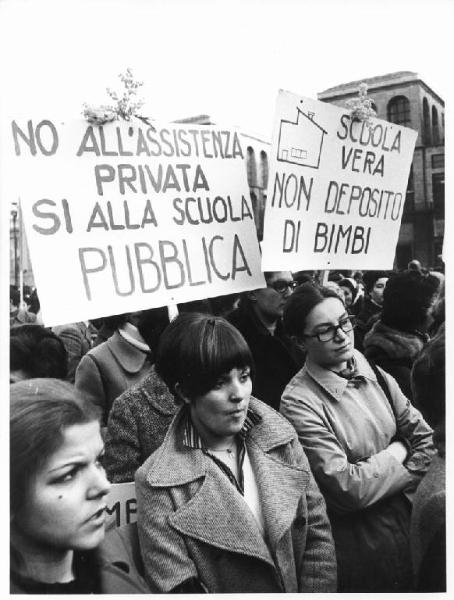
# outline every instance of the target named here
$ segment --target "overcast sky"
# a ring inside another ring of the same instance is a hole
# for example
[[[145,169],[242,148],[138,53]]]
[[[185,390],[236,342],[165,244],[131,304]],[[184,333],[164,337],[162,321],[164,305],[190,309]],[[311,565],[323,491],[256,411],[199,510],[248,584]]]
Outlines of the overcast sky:
[[[0,4],[0,46],[2,61],[2,114],[45,114],[67,118],[80,114],[83,102],[98,104],[108,101],[104,88],[117,85],[117,74],[130,66],[138,79],[144,81],[143,96],[147,102],[143,112],[156,119],[169,120],[202,113],[208,114],[217,122],[242,128],[270,138],[276,94],[280,88],[311,97],[336,84],[401,70],[415,71],[445,100],[452,75],[446,59],[452,52],[453,0],[379,0],[344,1],[238,0],[137,0],[82,1],[2,0]]]

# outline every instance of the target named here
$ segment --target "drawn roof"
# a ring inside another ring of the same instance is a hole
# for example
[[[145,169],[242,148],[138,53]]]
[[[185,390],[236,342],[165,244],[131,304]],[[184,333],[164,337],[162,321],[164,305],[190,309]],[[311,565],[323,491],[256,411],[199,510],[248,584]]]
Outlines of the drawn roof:
[[[293,121],[282,119],[281,123],[287,123],[295,125],[299,123],[300,115],[302,115],[311,123],[321,130],[322,132],[326,133],[328,132],[316,122],[307,114],[303,112],[299,106],[297,106],[297,117],[295,121]]]

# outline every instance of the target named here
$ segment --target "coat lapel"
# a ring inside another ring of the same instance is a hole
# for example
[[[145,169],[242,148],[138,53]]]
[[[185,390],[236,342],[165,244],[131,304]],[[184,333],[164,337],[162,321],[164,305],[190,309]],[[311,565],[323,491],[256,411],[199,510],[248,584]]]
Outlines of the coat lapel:
[[[303,469],[299,469],[288,465],[265,452],[259,445],[252,441],[248,445],[249,456],[256,477],[268,539],[271,550],[274,555],[280,540],[291,527],[297,513],[299,502],[309,481],[309,473]]]
[[[201,486],[192,497],[190,501],[185,503],[170,516],[170,523],[183,534],[222,549],[241,553],[259,558],[274,566],[271,556],[253,515],[241,495],[212,460],[199,449],[186,449],[182,444],[182,433],[184,425],[185,412],[183,407],[175,416],[162,444],[153,457],[153,464],[147,474],[147,480],[150,485],[160,487],[177,487],[201,480]]]
[[[247,448],[258,486],[267,534],[267,544],[261,535],[254,517],[241,495],[211,459],[200,450],[187,450],[182,445],[184,412],[182,409],[175,417],[163,443],[154,456],[153,465],[147,475],[147,481],[154,487],[177,487],[202,479],[201,488],[170,517],[171,524],[183,534],[220,548],[260,558],[273,566],[279,541],[291,527],[298,509],[298,504],[309,481],[309,473],[304,469],[288,465],[277,457],[273,450],[296,439],[295,432],[289,423],[282,418],[272,420],[274,427],[268,422],[255,425],[246,439]],[[250,403],[259,414],[272,410],[253,399]]]
[[[192,537],[219,548],[259,558],[274,566],[274,562],[271,556],[252,513],[241,495],[216,465],[211,463],[211,458],[204,456],[205,460],[209,461],[202,486],[191,500],[185,504],[170,517],[170,523],[184,535]],[[218,509],[225,506],[225,510]]]

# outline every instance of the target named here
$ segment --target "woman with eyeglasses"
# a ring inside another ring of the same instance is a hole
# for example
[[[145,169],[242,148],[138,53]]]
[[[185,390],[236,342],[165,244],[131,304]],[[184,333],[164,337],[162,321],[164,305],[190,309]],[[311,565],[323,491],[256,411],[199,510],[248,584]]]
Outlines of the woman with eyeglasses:
[[[345,305],[335,292],[327,288],[304,284],[297,289],[288,301],[284,314],[284,324],[288,333],[305,349],[307,356],[305,365],[287,385],[281,401],[281,412],[294,426],[308,457],[312,470],[327,503],[337,554],[339,592],[402,592],[411,590],[411,567],[409,541],[409,526],[412,497],[420,480],[427,470],[433,455],[432,430],[404,395],[393,378],[367,361],[353,346],[354,319],[348,315]]]

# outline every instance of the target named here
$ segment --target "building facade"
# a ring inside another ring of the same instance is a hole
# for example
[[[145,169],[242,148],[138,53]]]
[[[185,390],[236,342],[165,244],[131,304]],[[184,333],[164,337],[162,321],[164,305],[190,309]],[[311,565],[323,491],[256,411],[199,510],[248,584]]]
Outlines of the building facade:
[[[243,146],[245,150],[245,164],[251,200],[259,242],[263,240],[263,231],[264,213],[268,183],[270,142],[250,133],[240,130]],[[196,116],[175,120],[176,123],[207,125],[215,125],[209,115],[202,114]]]
[[[408,184],[406,198],[396,253],[395,268],[404,269],[412,258],[418,259],[424,267],[436,267],[442,251],[445,218],[444,203],[444,179],[445,175],[444,158],[444,102],[416,73],[404,71],[342,84],[328,89],[318,94],[318,99],[343,107],[348,100],[357,96],[359,84],[365,82],[368,87],[368,95],[379,118],[417,130],[418,134]]]

